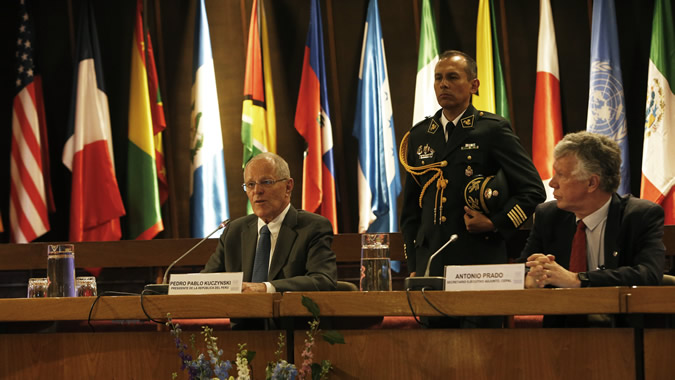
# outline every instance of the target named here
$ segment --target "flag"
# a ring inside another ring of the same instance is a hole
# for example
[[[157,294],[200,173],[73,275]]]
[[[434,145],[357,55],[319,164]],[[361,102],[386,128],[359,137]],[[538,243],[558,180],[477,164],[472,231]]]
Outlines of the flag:
[[[618,191],[621,195],[630,193],[630,185],[628,139],[625,115],[625,104],[621,70],[620,66],[618,38],[615,13],[614,0],[594,0],[593,5],[591,45],[591,58],[589,92],[589,102],[587,124],[587,131],[608,136],[617,142],[621,149],[621,183]]]
[[[397,208],[396,201],[401,189],[392,110],[390,90],[377,0],[371,0],[367,12],[359,73],[359,79],[353,136],[359,140],[358,176],[359,206],[359,233],[368,232],[398,232]]]
[[[492,48],[493,56],[494,82],[495,94],[495,113],[503,117],[508,120],[510,120],[510,115],[509,110],[508,99],[501,62],[501,57],[498,40],[496,22],[496,18],[494,8],[494,1],[490,0],[492,32],[493,50]]]
[[[648,85],[645,124],[640,198],[648,199],[660,204],[665,209],[665,225],[675,225],[675,191],[673,186],[675,182],[675,125],[675,30],[672,18],[672,3],[668,0],[656,0],[654,10],[648,77]]]
[[[34,45],[32,21],[28,12],[25,2],[21,0],[19,11],[19,25],[16,46],[16,69],[15,96],[13,101],[10,170],[11,175],[10,188],[10,241],[14,243],[27,243],[46,233],[50,228],[47,211],[54,211],[54,203],[51,191],[49,171],[49,157],[45,115],[41,81],[34,62]],[[0,231],[4,230],[0,220]]]
[[[128,226],[130,239],[145,240],[151,239],[164,229],[161,215],[155,155],[153,124],[146,66],[142,11],[142,0],[137,0],[136,17],[133,34],[131,58],[131,73],[129,103],[128,128],[127,195]]]
[[[317,213],[329,219],[333,226],[333,231],[337,234],[336,185],[333,155],[333,141],[327,91],[320,4],[317,0],[311,0],[310,18],[304,57],[302,74],[295,118],[295,127],[307,143],[303,164],[302,208],[308,211]]]
[[[554,26],[550,4],[550,0],[540,0],[540,16],[536,81],[533,123],[532,146],[533,161],[544,184],[548,200],[553,200],[553,189],[548,186],[553,174],[553,150],[558,141],[562,139],[562,125],[558,55]]]
[[[95,20],[90,1],[83,1],[79,21],[77,49],[78,64],[75,71],[69,125],[62,160],[64,164],[72,173],[72,184],[69,240],[74,241],[86,241],[119,240],[121,235],[119,218],[125,213],[115,173],[108,101],[104,86]]]
[[[198,0],[195,24],[193,68],[191,131],[190,153],[191,157],[190,203],[191,209],[191,236],[200,238],[207,235],[224,220],[229,218],[229,211],[226,182],[226,178],[219,107],[209,30],[204,0]]]
[[[439,50],[433,13],[430,4],[429,0],[423,0],[422,5],[419,48],[413,116],[413,125],[425,119],[425,117],[433,115],[439,108],[434,89],[435,69],[436,64],[439,58]]]
[[[509,120],[508,101],[503,76],[498,41],[496,31],[496,22],[494,18],[494,8],[491,0],[479,0],[476,39],[477,40],[476,51],[477,77],[480,82],[480,87],[477,94],[472,98],[472,104],[478,109],[498,114]]]
[[[492,38],[489,0],[479,0],[476,39],[477,40],[476,51],[477,76],[480,82],[480,88],[477,94],[473,95],[472,104],[478,109],[493,113],[495,112],[495,94],[494,75],[492,53]]]
[[[160,204],[164,204],[168,198],[169,189],[163,145],[163,132],[166,128],[166,123],[159,85],[158,77],[155,63],[154,52],[149,31],[146,33],[147,49],[147,65],[148,85],[154,137],[155,156]]]
[[[276,127],[271,72],[271,65],[269,61],[269,46],[268,42],[266,20],[263,6],[258,0],[254,0],[252,7],[248,40],[245,78],[241,136],[243,145],[243,167],[254,156],[262,152],[271,152],[276,153]]]

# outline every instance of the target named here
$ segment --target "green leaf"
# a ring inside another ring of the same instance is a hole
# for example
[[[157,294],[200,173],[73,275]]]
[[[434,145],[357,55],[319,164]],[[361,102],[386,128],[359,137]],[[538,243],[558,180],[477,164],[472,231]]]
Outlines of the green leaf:
[[[308,311],[312,314],[314,318],[318,318],[319,316],[320,310],[318,305],[310,298],[303,295],[302,298],[302,303]]]
[[[312,362],[311,367],[312,380],[320,380],[321,378],[321,366],[317,363],[313,363]]]
[[[344,336],[339,332],[335,330],[324,330],[323,332],[322,330],[322,335],[323,339],[332,345],[337,343],[340,344],[345,344]]]
[[[248,350],[247,353],[246,358],[249,364],[250,364],[256,355],[256,352],[254,351]]]

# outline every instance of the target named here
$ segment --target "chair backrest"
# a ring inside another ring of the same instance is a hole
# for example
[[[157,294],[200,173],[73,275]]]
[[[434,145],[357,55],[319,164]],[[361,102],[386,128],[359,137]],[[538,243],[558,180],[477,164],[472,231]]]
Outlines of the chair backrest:
[[[662,284],[664,286],[675,286],[675,276],[666,274],[663,275]]]
[[[359,291],[359,288],[354,284],[350,282],[346,281],[337,281],[337,291]]]

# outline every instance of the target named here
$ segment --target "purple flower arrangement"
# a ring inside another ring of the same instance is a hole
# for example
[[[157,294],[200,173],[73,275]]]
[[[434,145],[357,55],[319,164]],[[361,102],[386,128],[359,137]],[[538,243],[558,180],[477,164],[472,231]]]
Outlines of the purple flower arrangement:
[[[255,356],[255,352],[247,349],[245,344],[239,344],[234,366],[237,370],[236,377],[229,374],[233,367],[231,361],[222,359],[223,351],[217,347],[217,337],[213,336],[213,329],[203,325],[201,334],[204,339],[207,355],[197,351],[194,333],[190,338],[190,344],[191,352],[198,353],[196,360],[188,350],[188,345],[181,340],[182,331],[179,324],[173,322],[170,314],[167,314],[167,320],[166,324],[171,330],[181,362],[181,371],[187,371],[190,380],[214,379],[223,380],[251,380],[249,364]],[[275,354],[276,362],[269,362],[266,368],[266,380],[314,380],[327,379],[329,373],[332,368],[330,361],[324,360],[319,363],[313,363],[313,355],[312,350],[315,344],[315,337],[320,331],[323,338],[331,344],[344,344],[343,335],[336,331],[323,331],[319,329],[319,308],[313,300],[303,296],[302,303],[310,312],[313,316],[313,320],[308,323],[310,328],[306,333],[305,344],[301,356],[303,361],[299,370],[294,364],[282,359],[283,349],[285,342],[284,334],[280,333]],[[178,377],[178,373],[173,373],[173,379]]]

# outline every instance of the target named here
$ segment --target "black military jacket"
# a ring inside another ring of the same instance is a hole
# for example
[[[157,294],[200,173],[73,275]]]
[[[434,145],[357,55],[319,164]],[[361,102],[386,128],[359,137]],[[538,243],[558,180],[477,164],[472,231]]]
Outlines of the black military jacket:
[[[440,121],[441,111],[415,125],[409,132],[405,156],[408,165],[414,169],[422,166],[446,161],[447,165],[440,167],[444,181],[433,180],[423,192],[424,186],[439,170],[430,170],[418,175],[408,173],[405,184],[401,222],[409,271],[423,276],[430,255],[443,245],[452,234],[458,234],[459,238],[434,259],[431,268],[431,275],[443,275],[443,265],[494,264],[507,262],[507,255],[504,239],[514,233],[532,214],[536,205],[544,201],[546,197],[541,179],[530,157],[523,148],[518,137],[512,131],[508,121],[497,115],[476,110],[471,104],[452,131],[446,144],[443,127]],[[503,209],[490,212],[489,216],[497,231],[486,233],[468,233],[464,221],[464,189],[469,179],[480,174],[487,176],[496,174],[501,168],[508,182],[509,196]],[[442,193],[436,187],[443,186],[438,182],[446,182]]]

